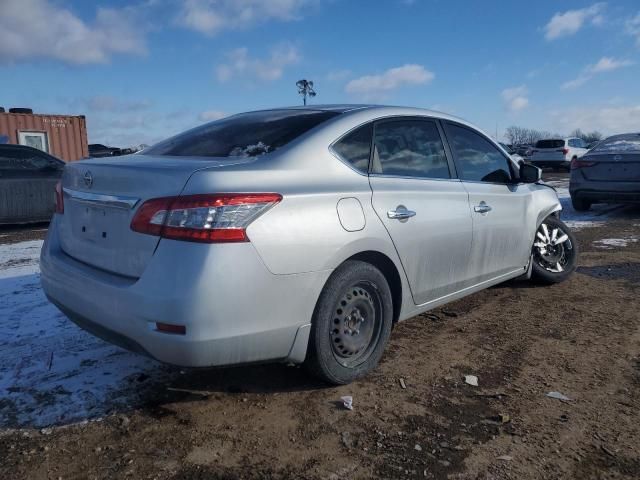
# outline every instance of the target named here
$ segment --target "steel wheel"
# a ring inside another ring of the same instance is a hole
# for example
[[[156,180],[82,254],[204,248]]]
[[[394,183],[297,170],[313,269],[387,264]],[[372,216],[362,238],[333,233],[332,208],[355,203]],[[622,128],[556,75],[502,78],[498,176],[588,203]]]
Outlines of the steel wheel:
[[[533,254],[535,262],[546,271],[554,273],[563,273],[572,262],[574,254],[574,246],[568,234],[563,229],[561,225],[553,224],[555,225],[547,224],[546,220],[540,226],[536,234],[536,238],[533,247]]]
[[[378,289],[370,282],[359,282],[346,290],[344,294],[334,309],[334,315],[330,333],[331,344],[333,353],[339,363],[347,368],[359,365],[367,359],[377,344],[380,335],[382,306]]]

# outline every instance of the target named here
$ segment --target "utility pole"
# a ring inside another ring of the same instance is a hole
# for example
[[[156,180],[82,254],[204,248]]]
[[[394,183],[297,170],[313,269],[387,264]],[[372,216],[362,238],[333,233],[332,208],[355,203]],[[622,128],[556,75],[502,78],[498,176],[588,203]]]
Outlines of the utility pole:
[[[298,89],[298,93],[303,97],[303,105],[307,106],[307,97],[315,97],[316,93],[314,87],[313,81],[303,79],[296,82],[296,85]]]

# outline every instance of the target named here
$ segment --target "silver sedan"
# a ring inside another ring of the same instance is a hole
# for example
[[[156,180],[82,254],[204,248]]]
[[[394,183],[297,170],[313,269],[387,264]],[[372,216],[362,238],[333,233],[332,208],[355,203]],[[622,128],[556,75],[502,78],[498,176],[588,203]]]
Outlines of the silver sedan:
[[[379,361],[395,323],[509,279],[525,277],[548,283],[563,281],[575,268],[578,254],[574,236],[558,217],[561,207],[555,191],[540,182],[540,170],[530,164],[517,165],[497,143],[465,121],[436,112],[410,108],[336,105],[269,110],[240,114],[206,124],[162,142],[137,155],[96,159],[69,164],[57,189],[57,207],[41,256],[42,285],[49,299],[81,327],[111,342],[171,364],[186,366],[213,366],[272,361],[305,363],[309,370],[330,383],[345,384],[369,372]]]

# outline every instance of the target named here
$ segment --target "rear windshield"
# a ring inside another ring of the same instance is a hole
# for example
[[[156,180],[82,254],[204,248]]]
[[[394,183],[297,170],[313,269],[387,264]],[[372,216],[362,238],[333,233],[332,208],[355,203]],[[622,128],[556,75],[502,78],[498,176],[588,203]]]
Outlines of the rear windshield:
[[[553,139],[549,140],[540,140],[536,142],[535,148],[560,148],[565,146],[565,141],[561,139]]]
[[[144,154],[155,155],[223,157],[250,157],[272,152],[292,141],[304,133],[325,121],[338,115],[336,112],[305,110],[271,110],[267,111],[245,113],[236,115],[200,126],[161,142],[145,150]]]
[[[627,135],[620,135],[608,138],[596,145],[592,151],[594,152],[607,153],[636,153],[640,152],[640,134],[631,134]]]

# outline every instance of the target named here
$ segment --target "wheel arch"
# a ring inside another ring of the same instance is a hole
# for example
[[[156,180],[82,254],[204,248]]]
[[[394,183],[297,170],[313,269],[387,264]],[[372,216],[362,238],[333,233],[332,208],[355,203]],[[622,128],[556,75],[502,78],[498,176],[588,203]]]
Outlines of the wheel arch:
[[[393,321],[395,324],[399,320],[402,307],[403,293],[402,278],[394,262],[386,254],[373,250],[367,250],[355,254],[344,260],[344,262],[352,260],[361,261],[368,263],[379,269],[385,277],[391,291],[393,306]]]

